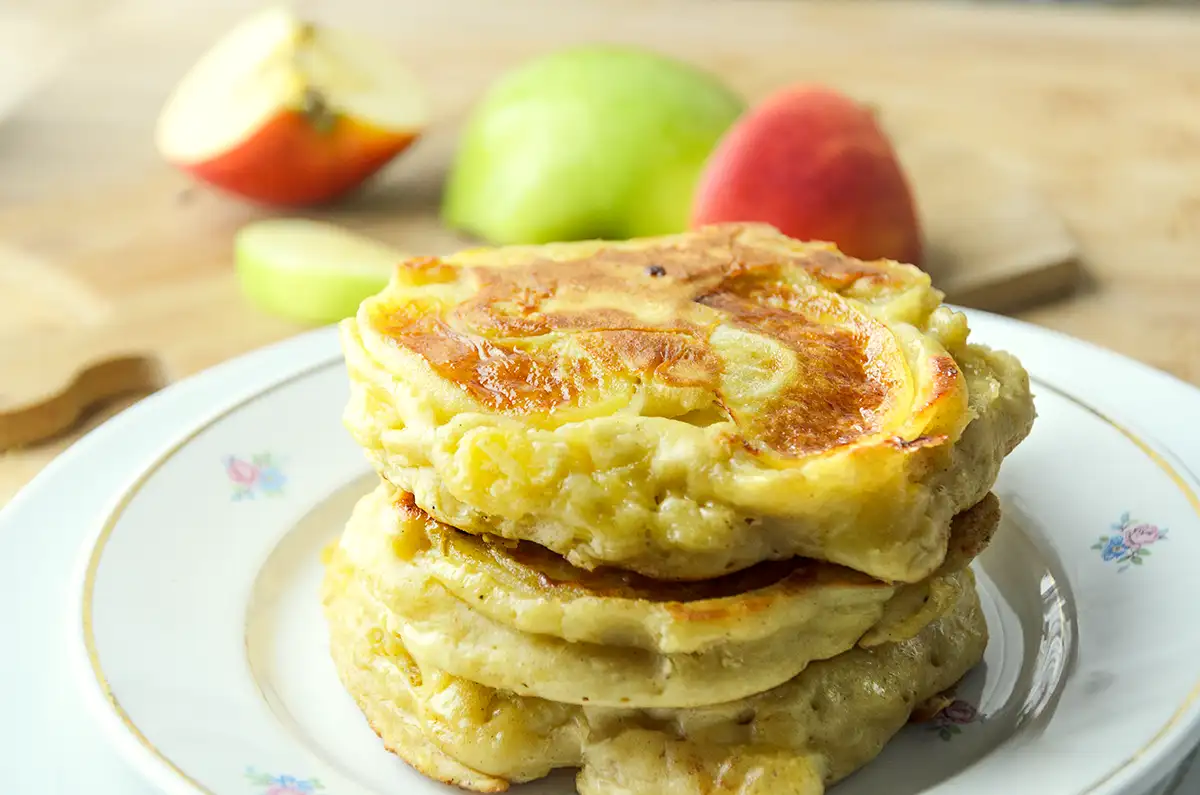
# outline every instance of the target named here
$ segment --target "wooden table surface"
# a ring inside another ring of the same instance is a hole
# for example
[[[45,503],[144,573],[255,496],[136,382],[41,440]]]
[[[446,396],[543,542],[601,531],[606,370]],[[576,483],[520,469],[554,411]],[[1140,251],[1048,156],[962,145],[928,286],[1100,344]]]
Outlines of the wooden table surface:
[[[370,30],[394,44],[432,91],[436,119],[425,138],[363,195],[322,214],[373,232],[415,253],[437,253],[461,244],[435,224],[438,190],[463,114],[499,72],[537,53],[584,41],[620,41],[647,45],[713,69],[751,100],[793,81],[821,80],[876,104],[894,130],[919,130],[1002,157],[1029,176],[1059,210],[1082,245],[1089,284],[1072,299],[1022,313],[1026,320],[1071,333],[1200,384],[1200,13],[1185,10],[951,3],[808,3],[777,0],[631,0],[619,2],[351,0],[319,4],[297,5],[319,19]],[[259,4],[231,0],[11,0],[0,9],[0,348],[18,346],[34,357],[51,356],[38,340],[66,329],[119,327],[130,343],[161,351],[176,379],[301,329],[257,313],[239,299],[230,264],[230,237],[239,224],[263,212],[190,185],[160,162],[150,142],[154,118],[171,84],[212,40]],[[0,456],[0,505],[78,435],[73,435]],[[115,411],[119,404],[90,419],[85,428]]]

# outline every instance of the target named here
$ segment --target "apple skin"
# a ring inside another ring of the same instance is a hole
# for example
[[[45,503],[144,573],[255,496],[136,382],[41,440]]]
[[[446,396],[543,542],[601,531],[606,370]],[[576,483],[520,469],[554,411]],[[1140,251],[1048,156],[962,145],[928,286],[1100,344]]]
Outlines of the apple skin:
[[[530,244],[593,238],[615,239],[685,231],[695,182],[714,143],[745,108],[742,99],[714,77],[683,62],[633,47],[586,45],[551,53],[523,64],[500,79],[474,109],[462,135],[443,196],[442,219],[449,226],[496,244]]]
[[[356,188],[417,140],[418,134],[389,132],[342,116],[323,122],[315,121],[302,111],[284,109],[235,147],[210,159],[193,163],[176,163],[180,168],[202,181],[245,199],[272,206],[299,207],[326,203],[342,196]]]
[[[870,109],[836,91],[820,85],[801,84],[777,92],[752,109],[734,124],[714,149],[704,169],[693,198],[691,221],[693,228],[719,222],[754,221],[770,223],[792,238],[832,242],[846,254],[865,260],[885,258],[920,266],[922,257],[922,234],[910,187],[893,148]]]

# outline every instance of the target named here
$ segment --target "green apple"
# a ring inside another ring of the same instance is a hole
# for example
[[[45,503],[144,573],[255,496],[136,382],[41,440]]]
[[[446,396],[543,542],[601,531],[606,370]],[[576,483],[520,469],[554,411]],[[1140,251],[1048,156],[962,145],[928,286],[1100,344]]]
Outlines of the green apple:
[[[307,324],[329,324],[354,314],[362,300],[380,291],[387,284],[395,266],[407,256],[382,243],[330,224],[299,218],[273,218],[249,223],[237,232],[234,247],[236,269],[243,293],[250,302],[263,311]]]
[[[529,62],[502,77],[474,109],[466,125],[444,193],[442,213],[445,224],[497,244],[535,243],[593,238],[618,239],[686,230],[693,190],[710,150],[744,110],[744,100],[714,77],[683,62],[635,48],[589,45],[552,53]]]

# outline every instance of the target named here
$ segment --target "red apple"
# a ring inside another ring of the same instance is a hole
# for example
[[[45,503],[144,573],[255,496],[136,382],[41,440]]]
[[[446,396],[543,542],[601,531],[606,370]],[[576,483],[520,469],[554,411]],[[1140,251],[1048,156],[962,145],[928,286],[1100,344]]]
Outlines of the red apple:
[[[172,93],[160,115],[156,132],[157,148],[167,160],[201,180],[243,198],[270,205],[297,206],[325,202],[352,190],[407,148],[419,136],[427,121],[425,98],[417,80],[388,48],[366,37],[305,22],[284,10],[272,9],[249,18],[226,35],[192,67]]]
[[[694,194],[691,221],[693,227],[719,222],[754,221],[770,223],[794,239],[831,241],[848,254],[862,259],[887,258],[920,265],[922,236],[911,191],[891,143],[868,108],[831,89],[816,85],[800,85],[778,92],[741,117],[722,137],[707,161]]]

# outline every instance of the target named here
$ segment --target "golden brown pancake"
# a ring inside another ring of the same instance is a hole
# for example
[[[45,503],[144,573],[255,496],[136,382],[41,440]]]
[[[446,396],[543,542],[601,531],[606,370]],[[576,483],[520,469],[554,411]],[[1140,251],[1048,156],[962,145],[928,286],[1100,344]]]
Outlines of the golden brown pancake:
[[[448,528],[412,506],[411,498],[380,487],[359,502],[334,553],[335,560],[354,569],[373,603],[372,609],[419,663],[517,694],[576,704],[651,707],[689,707],[733,700],[766,690],[796,676],[810,661],[831,658],[858,643],[872,645],[909,639],[956,604],[963,585],[959,571],[947,571],[915,585],[891,586],[834,564],[800,560],[759,565],[714,583],[665,583],[611,570],[579,571],[524,542],[513,549]],[[991,533],[975,524],[997,516],[984,505],[958,520],[961,536]]]
[[[825,244],[799,243],[763,225],[728,225],[662,238],[473,250],[444,258],[405,261],[384,290],[341,326],[352,388],[345,422],[382,474],[437,519],[468,532],[536,542],[583,568],[618,567],[661,579],[710,579],[768,560],[802,556],[839,563],[887,581],[917,582],[943,564],[951,517],[983,499],[994,481],[1001,461],[1027,433],[1034,417],[1027,376],[1013,357],[967,343],[966,318],[945,308],[923,272],[895,262],[860,262]]]
[[[632,709],[562,704],[484,686],[416,661],[376,609],[376,602],[352,568],[336,560],[328,569],[322,593],[331,633],[331,650],[340,678],[386,746],[427,776],[480,792],[502,791],[512,783],[538,779],[556,768],[580,768],[577,782],[580,795],[705,795],[726,791],[749,795],[820,795],[826,784],[837,781],[872,759],[921,704],[952,686],[981,659],[988,634],[970,573],[952,609],[906,641],[851,651],[810,665],[799,676],[771,690],[744,699],[693,709]]]
[[[713,645],[757,640],[779,632],[794,632],[805,622],[819,621],[822,613],[837,606],[876,607],[905,590],[928,593],[927,580],[907,587],[887,584],[841,566],[801,558],[765,562],[717,579],[685,582],[660,581],[615,568],[579,569],[550,551],[529,542],[470,535],[443,524],[415,506],[411,495],[383,484],[360,500],[339,543],[348,556],[364,569],[375,570],[388,600],[401,600],[401,594],[383,581],[398,576],[401,564],[419,564],[421,582],[434,580],[458,599],[489,618],[526,632],[555,636],[569,641],[630,646],[668,653],[700,651]],[[949,554],[936,575],[949,575],[965,567],[987,546],[1000,520],[999,501],[990,492],[982,501],[953,519]]]

